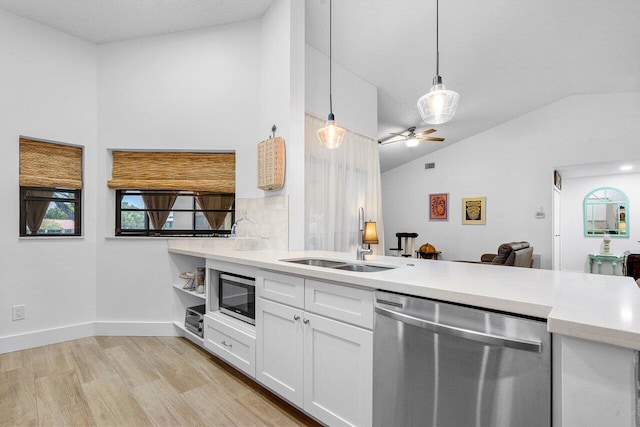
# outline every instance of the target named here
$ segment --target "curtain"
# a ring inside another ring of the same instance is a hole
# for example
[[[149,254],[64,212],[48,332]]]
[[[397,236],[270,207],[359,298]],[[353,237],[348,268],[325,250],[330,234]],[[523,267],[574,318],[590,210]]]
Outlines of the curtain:
[[[216,194],[196,193],[196,200],[201,209],[206,210],[229,210],[231,207],[235,199],[235,195],[231,194]],[[224,221],[228,213],[229,212],[203,212],[204,215],[212,230],[218,230]]]
[[[51,202],[50,200],[31,200],[26,202],[26,223],[31,235],[32,234],[37,234],[37,232],[40,228],[47,211]],[[33,197],[40,197],[49,198],[53,196],[54,191],[36,190],[29,190],[26,196]]]
[[[332,150],[322,147],[316,137],[316,131],[325,125],[325,121],[307,113],[305,119],[305,250],[323,250],[343,252],[354,252],[358,242],[358,207],[365,207],[365,221],[376,221],[379,244],[371,246],[375,254],[384,255],[384,233],[382,212],[380,166],[377,140],[347,130],[342,147]]]
[[[147,213],[151,222],[153,229],[158,230],[162,229],[170,213],[170,210],[173,206],[179,193],[169,193],[163,194],[142,192],[141,195],[146,208],[150,210]],[[154,209],[162,209],[159,211]]]

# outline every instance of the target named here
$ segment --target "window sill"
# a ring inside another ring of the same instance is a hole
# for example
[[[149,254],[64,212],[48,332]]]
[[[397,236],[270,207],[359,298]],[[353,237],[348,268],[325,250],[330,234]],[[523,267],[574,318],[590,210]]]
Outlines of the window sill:
[[[46,236],[48,237],[42,236],[18,236],[19,241],[20,240],[26,241],[35,240],[41,241],[56,240],[84,240],[85,236]]]
[[[111,235],[109,236],[105,236],[105,240],[192,240],[196,241],[219,240],[231,240],[227,237],[196,237],[174,236],[115,236]]]

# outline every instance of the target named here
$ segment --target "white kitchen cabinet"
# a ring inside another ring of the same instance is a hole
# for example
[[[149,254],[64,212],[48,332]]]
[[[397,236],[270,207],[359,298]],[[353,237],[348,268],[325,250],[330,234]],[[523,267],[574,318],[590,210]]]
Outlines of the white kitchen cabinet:
[[[324,317],[305,312],[302,321],[309,321],[304,326],[304,409],[311,415],[332,426],[370,426],[372,422],[372,354],[373,336],[372,331],[349,325]]]
[[[205,315],[204,322],[204,347],[211,352],[242,371],[250,377],[255,379],[255,371],[256,367],[255,362],[255,344],[256,340],[255,329],[250,325],[220,313],[221,312],[210,312]]]
[[[372,305],[361,300],[372,300],[373,296],[370,291],[346,287],[279,274],[277,278],[267,271],[270,289],[289,289],[294,292],[267,292],[266,298],[261,294],[264,272],[259,272],[257,279],[256,323],[257,335],[256,362],[256,379],[266,386],[319,420],[332,426],[369,426],[372,422],[372,356],[373,336],[371,330],[348,324],[341,320],[369,324],[367,315],[359,312],[366,311],[370,306],[372,318]],[[296,305],[301,304],[300,299],[281,298],[282,294],[295,295],[301,285],[296,279],[304,280],[304,299],[309,305],[302,308],[281,303],[281,301],[293,301]],[[340,321],[310,311],[318,309],[322,313],[334,314]]]
[[[302,310],[260,298],[258,297],[256,311],[257,346],[256,371],[256,379],[272,390],[299,407],[303,408],[303,335]]]
[[[256,294],[263,298],[274,301],[283,303],[292,306],[302,308],[304,307],[305,291],[304,285],[305,279],[301,277],[294,276],[267,271],[260,271],[256,279]]]

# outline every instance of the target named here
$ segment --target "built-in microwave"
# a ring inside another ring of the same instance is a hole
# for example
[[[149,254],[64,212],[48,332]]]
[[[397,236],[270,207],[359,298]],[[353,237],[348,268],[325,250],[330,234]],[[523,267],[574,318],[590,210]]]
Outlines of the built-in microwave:
[[[218,291],[220,312],[251,324],[255,325],[255,279],[248,277],[227,273],[221,273],[219,276],[219,282]]]

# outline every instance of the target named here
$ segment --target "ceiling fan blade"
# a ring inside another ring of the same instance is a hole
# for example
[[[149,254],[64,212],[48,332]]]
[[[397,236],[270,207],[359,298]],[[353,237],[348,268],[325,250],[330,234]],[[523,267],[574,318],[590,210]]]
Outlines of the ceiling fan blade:
[[[426,141],[441,142],[445,140],[445,138],[437,137],[423,137],[422,140]]]
[[[399,136],[405,138],[407,138],[407,135],[399,133],[389,133],[392,135]]]
[[[382,142],[379,142],[379,145],[386,145],[395,143],[405,141],[401,139],[402,140],[390,140]]]
[[[425,136],[430,134],[436,132],[436,129],[432,129],[434,128],[430,129],[424,131],[418,134],[424,136]]]

